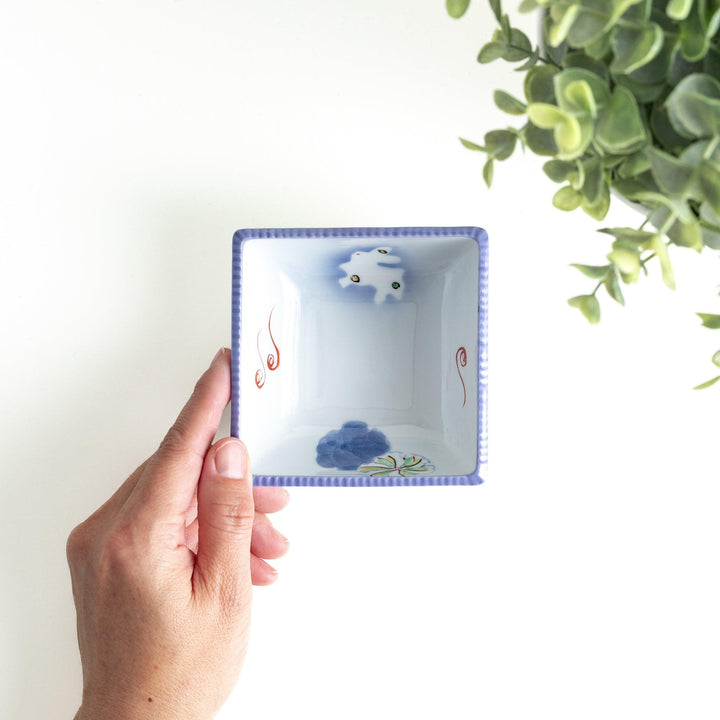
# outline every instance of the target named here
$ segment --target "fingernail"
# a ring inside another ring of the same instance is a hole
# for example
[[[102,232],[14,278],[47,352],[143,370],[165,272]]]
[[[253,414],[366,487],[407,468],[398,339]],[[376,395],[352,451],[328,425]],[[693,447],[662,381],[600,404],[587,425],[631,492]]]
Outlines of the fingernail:
[[[229,349],[225,347],[221,347],[215,355],[211,363],[212,364],[213,364],[219,360],[227,350]]]
[[[215,465],[217,473],[222,476],[234,479],[241,479],[244,477],[246,468],[246,453],[244,448],[240,441],[236,440],[229,440],[219,447],[215,454]]]

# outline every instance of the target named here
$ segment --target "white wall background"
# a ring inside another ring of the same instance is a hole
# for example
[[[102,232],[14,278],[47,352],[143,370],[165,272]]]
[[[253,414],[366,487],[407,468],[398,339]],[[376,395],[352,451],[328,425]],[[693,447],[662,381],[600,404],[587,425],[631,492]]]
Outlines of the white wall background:
[[[720,624],[717,421],[720,389],[692,393],[692,386],[709,377],[720,336],[700,327],[693,311],[718,312],[718,264],[710,253],[675,252],[678,291],[665,290],[656,271],[629,292],[625,310],[606,300],[602,325],[591,328],[564,300],[592,287],[568,262],[601,262],[608,243],[587,217],[551,209],[552,186],[529,155],[498,166],[492,193],[481,183],[481,157],[460,147],[458,135],[481,141],[484,131],[515,121],[493,109],[492,89],[519,85],[519,76],[501,65],[478,66],[474,56],[492,31],[491,14],[482,1],[460,22],[447,18],[442,0],[278,0],[266,3],[232,0],[77,1],[70,4],[34,0],[4,4],[0,29],[0,406],[2,533],[0,716],[20,720],[72,717],[80,698],[80,670],[64,544],[68,531],[95,508],[157,444],[218,346],[229,343],[231,235],[240,226],[478,225],[486,227],[491,237],[491,480],[476,488],[296,489],[290,505],[275,521],[293,544],[276,587],[257,589],[251,648],[242,677],[221,718],[486,718],[490,720],[719,717]],[[631,211],[620,207],[605,224],[637,223]]]

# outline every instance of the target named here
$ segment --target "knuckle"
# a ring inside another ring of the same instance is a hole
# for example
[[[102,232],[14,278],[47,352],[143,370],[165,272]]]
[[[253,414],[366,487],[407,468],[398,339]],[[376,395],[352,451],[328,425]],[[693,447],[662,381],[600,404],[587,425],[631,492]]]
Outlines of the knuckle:
[[[215,518],[215,525],[221,530],[235,534],[245,534],[252,530],[255,516],[254,509],[243,502],[224,502],[222,503],[215,503],[212,509],[212,517]]]
[[[76,564],[80,559],[86,555],[88,546],[88,537],[87,520],[75,527],[69,534],[66,543],[66,556],[70,565]]]

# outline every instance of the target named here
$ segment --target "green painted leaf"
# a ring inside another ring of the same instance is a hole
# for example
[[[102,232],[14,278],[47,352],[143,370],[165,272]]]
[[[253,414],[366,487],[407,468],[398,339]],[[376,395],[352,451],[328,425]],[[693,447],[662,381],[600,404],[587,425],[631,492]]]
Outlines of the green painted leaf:
[[[577,208],[581,205],[583,198],[582,194],[571,186],[567,185],[559,189],[555,194],[552,201],[554,206],[559,209],[566,211],[571,211]]]
[[[610,66],[610,72],[614,74],[629,74],[651,62],[662,49],[664,36],[661,27],[654,22],[638,28],[632,27],[617,26],[613,29],[610,42],[614,53],[614,58]]]
[[[528,13],[533,12],[540,7],[539,3],[535,0],[522,0],[518,8],[521,13]]]
[[[592,324],[597,324],[600,320],[601,315],[599,302],[595,295],[581,295],[569,299],[568,304],[572,307],[578,308],[589,322]]]
[[[696,390],[706,389],[706,388],[710,387],[719,381],[720,381],[720,376],[718,376],[714,378],[703,383],[702,383],[694,388]]]
[[[715,314],[699,313],[695,313],[700,317],[703,326],[712,329],[720,329],[720,315]]]
[[[493,96],[496,106],[502,111],[512,115],[523,115],[526,111],[526,105],[508,93],[502,90],[495,90]]]
[[[488,0],[493,13],[498,23],[500,22],[503,14],[501,4],[501,0]]]
[[[648,141],[648,134],[639,110],[637,102],[631,92],[626,88],[618,86],[614,91],[609,103],[599,115],[596,128],[596,140],[602,149],[611,154],[629,154],[643,147]]]
[[[571,264],[571,266],[577,269],[589,278],[597,280],[604,279],[607,277],[612,268],[612,265],[596,266],[577,264]]]
[[[463,16],[467,10],[470,2],[470,0],[446,0],[446,8],[449,15],[454,18],[459,18]]]
[[[713,364],[717,365],[716,366],[720,367],[720,350],[713,355],[712,360]]]

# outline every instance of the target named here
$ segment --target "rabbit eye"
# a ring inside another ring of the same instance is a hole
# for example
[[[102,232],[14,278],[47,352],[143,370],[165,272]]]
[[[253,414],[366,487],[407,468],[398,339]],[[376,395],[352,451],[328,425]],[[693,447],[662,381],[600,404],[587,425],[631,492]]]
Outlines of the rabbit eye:
[[[361,282],[360,281],[360,279],[358,275],[352,275],[351,278],[352,282],[357,283]]]
[[[398,282],[393,282],[392,284],[392,288],[394,289],[398,289],[400,287],[400,283]]]
[[[378,252],[382,254],[387,254],[388,252],[387,250],[383,249],[379,249]]]

